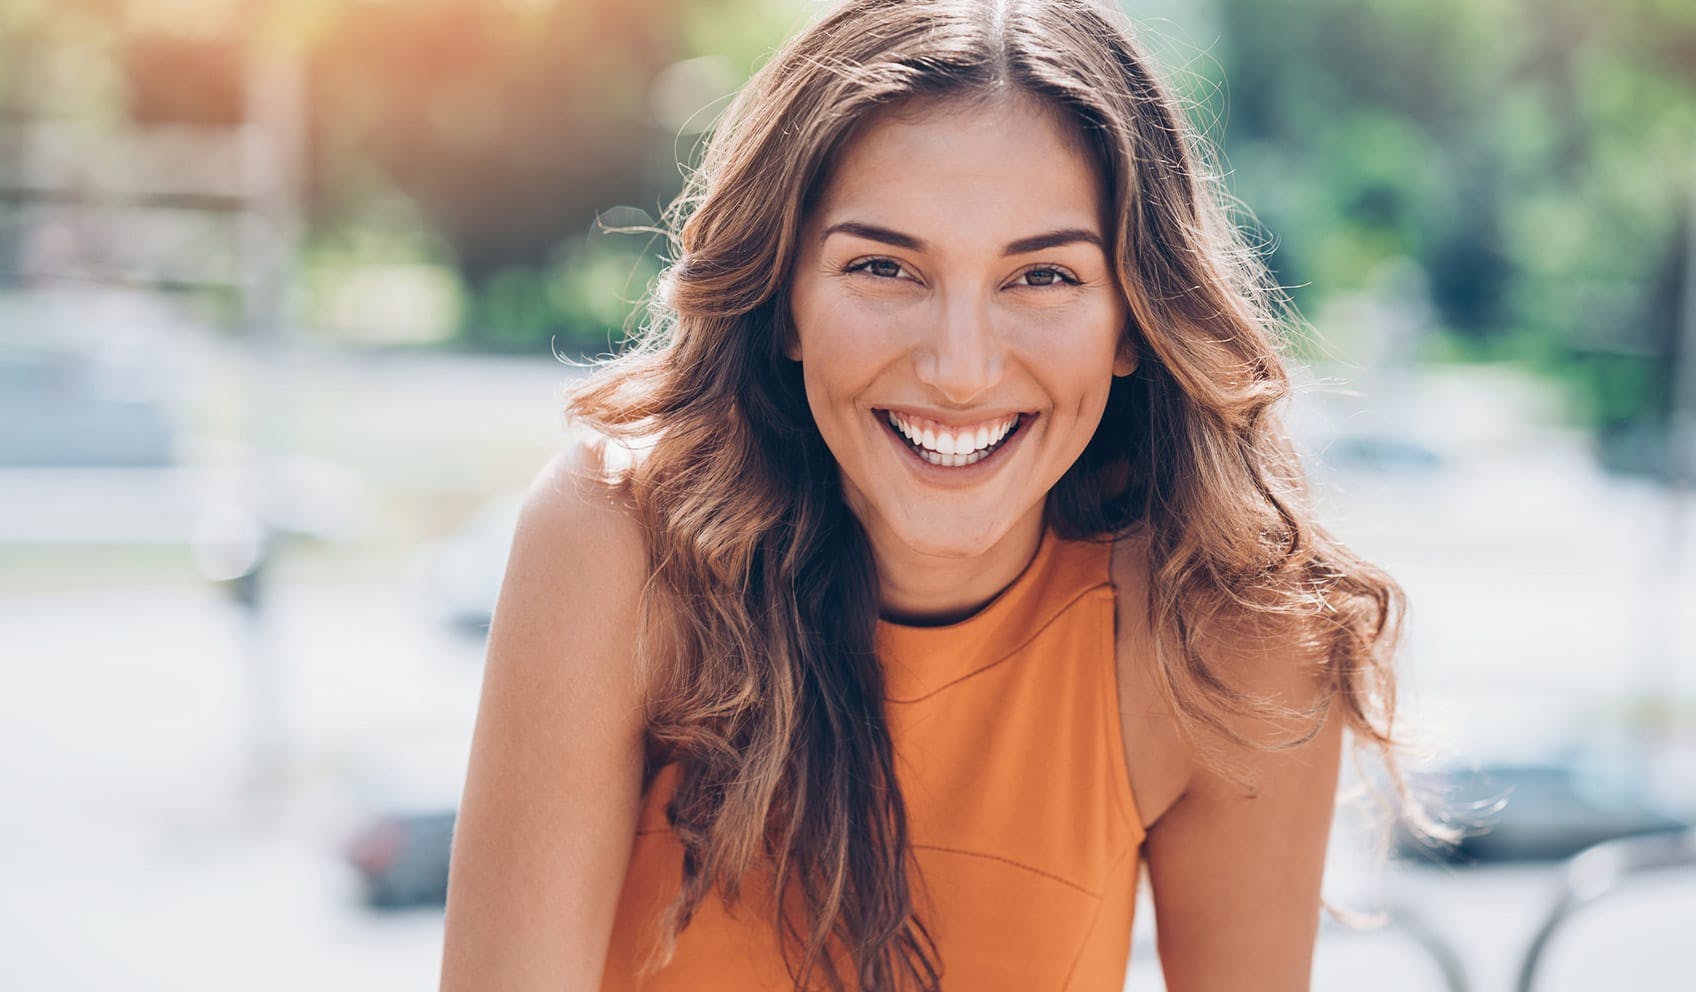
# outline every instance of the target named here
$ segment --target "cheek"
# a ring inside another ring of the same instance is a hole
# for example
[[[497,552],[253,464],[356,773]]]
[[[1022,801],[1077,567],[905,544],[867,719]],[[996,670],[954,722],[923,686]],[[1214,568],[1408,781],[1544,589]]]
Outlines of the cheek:
[[[795,356],[800,362],[806,399],[816,427],[828,446],[841,458],[842,425],[855,398],[865,387],[864,377],[859,370],[860,360],[855,357],[855,337],[840,318],[832,314],[828,307],[804,309],[798,305],[793,311],[795,340],[799,346]]]
[[[1100,361],[1086,363],[1072,362],[1063,367],[1051,367],[1047,372],[1048,391],[1057,401],[1057,414],[1076,418],[1078,425],[1093,431],[1105,406],[1111,387],[1111,369],[1105,358]]]
[[[901,355],[910,332],[902,319],[866,306],[864,301],[823,294],[798,299],[791,311],[797,348],[810,401],[814,403],[816,416],[825,412],[816,408],[821,400],[845,401],[863,393]]]
[[[1063,408],[1069,405],[1079,413],[1088,414],[1104,405],[1111,385],[1115,361],[1124,331],[1124,316],[1119,309],[1108,303],[1069,312],[1059,312],[1028,324],[1022,337],[1021,350],[1025,365],[1050,396]]]

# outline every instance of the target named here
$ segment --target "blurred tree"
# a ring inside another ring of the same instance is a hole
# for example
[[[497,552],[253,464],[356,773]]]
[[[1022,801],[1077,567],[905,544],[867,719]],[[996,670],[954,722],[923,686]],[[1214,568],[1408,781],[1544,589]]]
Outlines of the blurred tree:
[[[1330,294],[1361,288],[1391,256],[1411,257],[1424,269],[1442,327],[1463,353],[1530,359],[1575,382],[1580,409],[1594,427],[1664,423],[1669,350],[1677,336],[1670,278],[1686,248],[1675,227],[1688,201],[1696,151],[1696,5],[1678,0],[1621,0],[1603,7],[1575,0],[1216,0],[1222,35],[1214,94],[1202,87],[1201,119],[1218,118],[1235,191],[1273,235],[1270,263],[1304,309],[1315,310]]]
[[[541,265],[562,237],[586,229],[598,210],[615,204],[644,202],[658,195],[662,174],[655,166],[670,151],[646,118],[646,81],[679,54],[677,30],[663,0],[580,0],[570,4],[522,5],[474,0],[415,0],[409,3],[347,5],[340,21],[311,54],[316,157],[313,200],[322,217],[348,208],[333,158],[352,155],[367,158],[419,204],[424,217],[445,237],[474,292],[494,288],[506,312],[516,306],[511,270]]]
[[[675,160],[677,135],[657,120],[650,102],[650,84],[669,66],[723,40],[722,27],[737,26],[736,45],[746,55],[750,40],[776,33],[765,3],[718,0],[681,4],[668,0],[592,0],[508,2],[481,0],[412,0],[402,3],[344,5],[316,28],[320,39],[311,52],[315,160],[312,199],[320,223],[355,212],[366,185],[349,180],[348,159],[368,161],[413,201],[446,242],[479,305],[470,309],[467,331],[473,341],[492,345],[534,342],[572,317],[550,304],[543,273],[562,241],[573,245],[601,210],[630,204],[655,214],[682,185]],[[704,91],[680,96],[701,108],[723,93]],[[581,336],[605,338],[604,328],[589,328]]]

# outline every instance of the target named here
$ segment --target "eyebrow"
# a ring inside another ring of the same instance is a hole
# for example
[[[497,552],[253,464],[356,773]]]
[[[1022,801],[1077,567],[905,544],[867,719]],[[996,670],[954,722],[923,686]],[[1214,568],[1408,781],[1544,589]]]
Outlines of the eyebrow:
[[[1079,228],[1068,228],[1015,240],[1004,247],[1002,254],[1008,256],[1033,252],[1055,247],[1079,243],[1093,244],[1106,253],[1106,247],[1099,235],[1092,231]],[[884,227],[855,221],[843,221],[825,228],[820,235],[821,243],[834,233],[843,233],[909,250],[922,252],[926,250],[925,242],[913,236]]]

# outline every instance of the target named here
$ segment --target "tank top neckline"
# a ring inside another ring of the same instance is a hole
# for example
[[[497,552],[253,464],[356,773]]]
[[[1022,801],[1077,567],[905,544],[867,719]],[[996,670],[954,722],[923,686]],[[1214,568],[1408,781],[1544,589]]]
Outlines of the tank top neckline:
[[[886,699],[893,703],[919,702],[982,670],[1005,661],[1049,623],[1090,591],[1104,588],[1111,603],[1112,587],[1110,573],[1111,541],[1065,539],[1045,525],[1033,557],[1011,583],[972,615],[949,624],[925,626],[905,624],[880,618],[876,626],[876,645],[884,671]]]

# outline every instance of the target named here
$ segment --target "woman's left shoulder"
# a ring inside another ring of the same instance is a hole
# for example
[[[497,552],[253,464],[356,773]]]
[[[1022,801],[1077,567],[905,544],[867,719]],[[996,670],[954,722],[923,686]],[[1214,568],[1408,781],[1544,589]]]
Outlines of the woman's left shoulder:
[[[1112,544],[1110,574],[1115,591],[1115,666],[1117,678],[1117,704],[1125,763],[1135,804],[1145,832],[1180,798],[1188,786],[1192,767],[1189,748],[1159,688],[1147,605],[1150,583],[1148,539],[1144,533],[1136,531],[1118,537]]]
[[[1256,612],[1226,601],[1221,608],[1202,610],[1184,618],[1191,628],[1192,642],[1208,672],[1234,689],[1251,694],[1276,696],[1293,705],[1311,704],[1330,690],[1329,652],[1318,624],[1278,612]],[[1146,528],[1137,528],[1113,540],[1110,570],[1116,593],[1118,660],[1121,666],[1139,666],[1152,660],[1154,636],[1151,595],[1157,564],[1153,561],[1150,535]]]
[[[1110,571],[1116,595],[1115,653],[1121,732],[1131,784],[1146,828],[1153,825],[1208,769],[1192,742],[1186,735],[1162,685],[1151,599],[1155,571],[1150,538],[1145,528],[1123,534],[1113,542]],[[1217,614],[1193,630],[1195,647],[1209,674],[1239,692],[1299,709],[1317,704],[1331,689],[1325,674],[1326,656],[1312,642],[1311,633],[1289,618],[1233,612]],[[1269,744],[1300,732],[1300,721],[1277,721],[1248,714],[1225,716],[1235,731],[1247,739]]]

